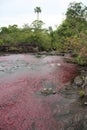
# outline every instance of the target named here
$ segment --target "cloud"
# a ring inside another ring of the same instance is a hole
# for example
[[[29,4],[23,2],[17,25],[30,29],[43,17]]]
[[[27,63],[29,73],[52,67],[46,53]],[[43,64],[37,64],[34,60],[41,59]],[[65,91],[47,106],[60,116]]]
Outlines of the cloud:
[[[45,27],[46,27],[52,26],[54,29],[56,25],[57,27],[60,23],[61,25],[61,23],[64,19],[64,15],[60,14],[56,15],[57,14],[47,14],[43,16],[41,16],[41,20],[45,23]]]
[[[70,2],[72,2],[72,0],[59,0],[61,1],[57,0],[0,0],[0,26],[3,26],[11,24],[18,24],[20,26],[24,24],[24,23],[28,23],[31,24],[36,18],[36,14],[34,13],[34,9],[36,6],[40,6],[42,10],[41,14],[40,15],[41,21],[42,19],[44,23],[45,21],[45,26],[52,26],[59,25],[62,21],[64,19],[64,15],[62,14],[66,13],[67,8]],[[81,1],[86,4],[87,4],[87,1],[85,0],[76,0],[74,1],[79,2]]]

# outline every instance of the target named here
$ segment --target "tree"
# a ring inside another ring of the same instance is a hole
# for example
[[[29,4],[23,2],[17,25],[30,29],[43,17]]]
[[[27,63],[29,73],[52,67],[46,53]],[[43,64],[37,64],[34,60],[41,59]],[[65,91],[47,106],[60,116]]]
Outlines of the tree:
[[[63,42],[67,40],[65,39],[68,37],[70,37],[74,36],[81,37],[80,34],[81,32],[85,32],[87,31],[86,26],[87,28],[87,21],[86,17],[87,13],[87,7],[85,6],[81,3],[77,3],[73,2],[72,4],[71,2],[67,10],[66,14],[66,18],[63,22],[57,29],[57,31],[56,31],[59,37],[59,40],[60,38]]]
[[[59,45],[60,43],[62,47],[62,51],[63,50],[67,52],[68,51],[74,53],[78,55],[81,50],[82,46],[86,46],[86,41],[87,41],[85,36],[87,36],[87,16],[86,18],[87,14],[87,7],[81,3],[80,3],[72,2],[74,3],[70,3],[68,8],[66,12],[66,18],[62,23],[57,29],[55,32],[56,34],[56,40]]]
[[[81,2],[79,3],[73,2],[72,4],[71,2],[67,10],[66,14],[67,18],[71,18],[69,19],[73,18],[82,20],[86,20],[87,16],[87,7],[82,4]]]
[[[0,34],[7,34],[9,31],[7,27],[1,27],[0,30]]]
[[[52,27],[53,26],[49,26],[49,30],[48,30],[50,35],[51,41],[51,46],[52,50],[54,47],[53,43],[54,45],[54,33]]]
[[[36,20],[32,22],[31,27],[33,30],[34,31],[41,31],[42,29],[43,24],[44,25],[43,21],[39,20],[40,21]]]
[[[78,35],[80,38],[80,33],[81,31],[86,29],[87,23],[86,19],[87,21],[87,7],[82,4],[81,2],[79,3],[73,2],[72,4],[71,2],[67,10],[66,15],[66,19],[69,24],[74,31],[75,29],[75,31]]]
[[[39,13],[41,13],[41,8],[40,7],[36,7],[34,10],[36,14],[37,12],[37,19],[39,22]]]

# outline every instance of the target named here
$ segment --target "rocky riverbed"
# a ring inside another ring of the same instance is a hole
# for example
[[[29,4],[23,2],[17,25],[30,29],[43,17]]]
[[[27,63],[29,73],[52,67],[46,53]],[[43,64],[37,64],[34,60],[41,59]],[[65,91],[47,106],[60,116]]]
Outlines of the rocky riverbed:
[[[86,70],[80,69],[77,65],[73,64],[67,63],[63,60],[65,56],[55,56],[40,55],[20,54],[13,54],[15,55],[0,56],[0,129],[3,130],[87,130],[87,106],[82,104],[84,98],[80,98],[79,95],[79,91],[86,87],[86,74]]]

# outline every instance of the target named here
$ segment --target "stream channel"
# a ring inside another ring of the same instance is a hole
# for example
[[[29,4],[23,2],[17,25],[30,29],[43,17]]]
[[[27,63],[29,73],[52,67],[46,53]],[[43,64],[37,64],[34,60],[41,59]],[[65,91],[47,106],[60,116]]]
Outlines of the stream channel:
[[[49,56],[43,55],[21,54],[9,54],[11,55],[0,56],[0,130],[87,130],[87,108],[80,105],[78,96],[75,91],[71,89],[64,92],[61,92],[63,91],[65,86],[69,85],[73,79],[76,75],[77,74],[78,66],[74,64],[67,63],[63,60],[64,56]]]

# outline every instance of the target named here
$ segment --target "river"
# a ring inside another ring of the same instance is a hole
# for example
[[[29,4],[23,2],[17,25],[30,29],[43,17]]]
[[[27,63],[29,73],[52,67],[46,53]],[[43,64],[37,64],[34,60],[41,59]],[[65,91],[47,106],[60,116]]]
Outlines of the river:
[[[80,113],[77,108],[76,110],[75,108],[75,104],[76,98],[72,98],[65,96],[63,96],[63,94],[57,92],[59,91],[71,82],[75,76],[77,72],[77,66],[74,64],[65,63],[63,59],[65,57],[61,56],[48,56],[44,55],[40,56],[41,55],[20,54],[12,54],[10,55],[0,56],[0,130],[79,130],[83,130],[79,123],[80,119],[78,116],[81,116],[76,112]],[[51,93],[45,94],[43,91],[47,89],[49,90],[53,90],[58,93]],[[73,110],[72,112],[72,108],[73,106]],[[78,126],[77,128],[77,124],[79,124]]]

